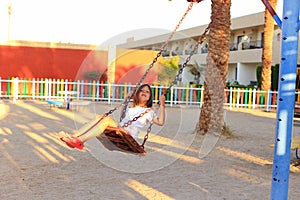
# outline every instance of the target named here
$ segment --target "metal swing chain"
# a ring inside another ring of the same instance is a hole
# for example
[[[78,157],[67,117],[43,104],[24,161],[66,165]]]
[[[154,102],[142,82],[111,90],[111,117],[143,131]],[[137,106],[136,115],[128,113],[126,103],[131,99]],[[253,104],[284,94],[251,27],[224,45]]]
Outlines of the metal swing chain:
[[[188,7],[184,14],[174,29],[168,37],[164,44],[161,47],[159,51],[148,68],[143,75],[140,80],[136,85],[131,95],[127,97],[126,101],[127,102],[123,104],[124,106],[124,108],[120,118],[120,122],[125,117],[126,109],[131,98],[132,98],[135,93],[137,89],[142,83],[150,71],[154,66],[160,56],[165,49],[168,44],[175,34],[185,18],[189,12],[192,8],[194,4],[194,2],[191,2]]]
[[[186,59],[185,61],[178,71],[178,73],[175,77],[173,81],[172,81],[170,85],[167,89],[166,93],[170,92],[171,88],[175,85],[180,75],[182,74],[183,70],[187,65],[193,55],[197,52],[198,48],[198,46],[202,44],[204,41],[205,37],[209,31],[212,23],[213,23],[213,18],[211,21],[204,31],[199,37],[197,41],[197,43],[189,55]],[[144,144],[145,144],[147,140],[153,124],[152,120],[147,130],[147,132],[145,136],[144,135],[144,140],[142,144],[141,145],[142,148],[144,148]],[[221,6],[217,11],[216,13],[218,14],[222,8]],[[225,4],[226,0],[223,0],[222,3]],[[199,2],[202,0],[198,1]]]
[[[166,92],[170,92],[171,88],[175,85],[180,75],[182,74],[183,70],[187,65],[191,58],[196,52],[198,50],[198,46],[202,44],[204,41],[205,37],[209,31],[212,23],[213,22],[213,18],[211,21],[204,31],[199,37],[197,41],[197,45],[195,45],[195,46],[181,67],[178,71],[178,73],[175,77],[173,81],[171,83]],[[145,136],[144,137],[143,143],[140,145],[143,149],[145,144],[149,136],[150,131],[151,133],[151,130],[153,123],[152,120],[147,130],[147,132]],[[219,13],[221,9],[221,6],[217,11],[217,13]],[[223,0],[223,5],[226,1],[227,0]]]
[[[169,42],[173,37],[177,30],[180,26],[187,15],[192,8],[192,7],[194,3],[193,2],[189,4],[188,9],[187,9],[182,17],[178,23],[175,28],[169,36],[168,38],[162,46],[156,56],[153,60],[151,64],[150,64],[148,69],[147,69],[145,73],[140,80],[137,85],[140,85],[146,77],[149,72],[153,67],[155,63],[156,63],[158,59],[161,55],[164,50]]]
[[[187,64],[198,49],[198,45],[201,45],[203,42],[206,35],[210,28],[210,23],[207,28],[206,28],[204,32],[199,38],[196,45],[195,46],[192,51],[189,55],[180,69],[179,69],[177,74],[174,79],[171,83],[169,87],[167,89],[166,93],[170,92],[171,88],[175,85],[180,75],[182,74],[183,70],[187,65]],[[148,138],[152,128],[153,122],[151,122],[147,130],[147,133],[145,134],[143,142],[140,146],[143,148],[144,148],[144,144],[145,144]]]
[[[137,116],[135,117],[131,120],[130,120],[123,124],[125,125],[121,126],[124,128],[124,127],[128,127],[130,125],[135,121],[139,119],[139,118],[143,116],[151,110],[149,109],[147,109],[147,110],[143,112]],[[150,131],[151,133],[151,130],[153,123],[151,120],[150,124],[147,129],[147,133],[145,134],[144,139],[141,145],[140,145],[144,150],[144,145],[146,142],[148,138]]]
[[[193,55],[197,52],[198,48],[198,46],[202,44],[204,41],[205,37],[210,29],[212,22],[213,24],[214,19],[212,19],[210,23],[208,25],[204,31],[199,37],[197,41],[197,43],[187,58],[178,71],[178,72],[174,79],[166,90],[166,93],[170,92],[171,88],[176,84],[178,80],[180,75],[182,74],[185,67],[186,67],[190,60]],[[219,7],[216,13],[216,16],[219,13],[222,8],[223,7]],[[226,2],[226,0],[223,0],[222,3],[225,4]]]
[[[204,32],[198,39],[197,43],[189,55],[186,59],[185,61],[179,69],[178,72],[173,81],[172,81],[167,89],[166,93],[170,92],[171,88],[176,84],[178,79],[179,79],[179,77],[183,72],[184,68],[186,67],[190,60],[193,55],[197,52],[198,48],[198,46],[202,44],[206,35],[210,28],[211,22],[206,28]]]
[[[168,37],[164,44],[162,46],[150,65],[140,80],[136,85],[131,95],[127,96],[123,102],[119,105],[105,113],[102,116],[93,126],[81,134],[82,135],[84,134],[99,123],[106,117],[110,115],[121,107],[124,106],[123,111],[121,115],[120,121],[125,117],[126,109],[130,100],[133,96],[137,89],[141,84],[155,64],[170,41],[171,40],[178,29],[189,12],[192,8],[195,2],[191,2],[188,7],[184,14],[172,32]],[[151,128],[153,124],[152,121],[151,123],[147,130],[147,134],[144,136],[144,140],[141,146],[144,148],[145,143],[148,138],[149,133],[151,132]],[[140,116],[134,117],[135,121],[139,118],[143,116],[145,113],[141,113]],[[132,123],[134,121],[130,120],[123,125],[128,124],[126,127]],[[176,84],[174,79],[173,83],[174,82],[172,85]],[[181,74],[183,70],[183,68],[182,67]]]
[[[144,150],[144,145],[146,142],[148,138],[151,131],[151,130],[153,123],[154,122],[151,122],[147,129],[147,133],[145,134],[144,139],[141,145],[140,145]]]
[[[126,121],[122,127],[127,127],[133,123],[133,122],[138,120],[139,118],[143,116],[151,110],[149,109],[147,109],[147,110],[141,113],[137,116],[130,120],[127,121],[127,123]]]

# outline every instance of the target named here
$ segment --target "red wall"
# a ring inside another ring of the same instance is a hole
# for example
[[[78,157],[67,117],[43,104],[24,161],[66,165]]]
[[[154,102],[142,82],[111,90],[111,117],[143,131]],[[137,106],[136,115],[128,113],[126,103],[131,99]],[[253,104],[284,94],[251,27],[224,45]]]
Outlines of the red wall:
[[[23,46],[0,46],[0,77],[5,80],[9,77],[19,77],[20,79],[27,78],[27,79],[38,78],[66,79],[73,80],[99,80],[103,74],[107,72],[108,60],[108,52],[101,50],[82,50],[67,48],[34,47]],[[116,66],[114,80],[111,80],[117,83],[128,83],[135,84],[139,82],[151,62],[156,55],[156,52],[143,50],[134,50],[118,49],[115,62]],[[157,82],[157,70],[152,69],[143,82],[152,83]]]
[[[9,77],[30,78],[38,78],[73,79],[84,79],[84,73],[80,73],[83,71],[92,71],[106,69],[107,65],[107,51],[80,50],[74,49],[52,48],[35,47],[13,46],[0,46],[0,76],[3,80]]]

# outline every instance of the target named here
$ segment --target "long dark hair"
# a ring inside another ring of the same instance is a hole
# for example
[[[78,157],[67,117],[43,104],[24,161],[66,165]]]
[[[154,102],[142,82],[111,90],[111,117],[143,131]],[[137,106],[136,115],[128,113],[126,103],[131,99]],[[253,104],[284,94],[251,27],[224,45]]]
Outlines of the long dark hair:
[[[134,95],[133,100],[133,107],[134,107],[139,104],[139,101],[138,96],[141,91],[143,87],[148,87],[149,91],[150,91],[150,95],[149,99],[146,104],[147,107],[149,107],[147,108],[152,107],[153,103],[152,97],[152,93],[151,86],[148,84],[143,84],[140,86],[139,87]]]

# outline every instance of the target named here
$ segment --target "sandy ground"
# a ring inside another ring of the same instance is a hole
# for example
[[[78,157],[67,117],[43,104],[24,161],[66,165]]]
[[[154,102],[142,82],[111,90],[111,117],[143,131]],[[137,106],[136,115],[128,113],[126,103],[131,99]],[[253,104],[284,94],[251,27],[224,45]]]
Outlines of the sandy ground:
[[[89,120],[97,113],[107,112],[111,107],[103,104],[92,104],[67,110],[63,108],[50,108],[47,104],[39,102],[4,102],[0,103],[0,192],[0,199],[6,200],[23,199],[27,200],[44,199],[92,199],[176,199],[183,200],[216,199],[242,200],[251,199],[270,199],[271,188],[273,151],[271,147],[275,133],[275,113],[249,110],[239,111],[226,111],[226,121],[236,137],[232,138],[204,137],[195,137],[193,130],[199,114],[199,109],[185,107],[167,108],[167,121],[164,127],[154,127],[146,146],[147,156],[143,157],[117,152],[111,152],[104,149],[97,139],[88,142],[84,151],[73,150],[67,147],[57,139],[56,134],[60,131],[72,132],[80,127]],[[300,199],[300,177],[299,168],[294,168],[289,177],[289,200]],[[294,121],[294,134],[300,132],[300,122]],[[294,158],[294,151],[290,154]],[[118,116],[117,112],[112,117]]]

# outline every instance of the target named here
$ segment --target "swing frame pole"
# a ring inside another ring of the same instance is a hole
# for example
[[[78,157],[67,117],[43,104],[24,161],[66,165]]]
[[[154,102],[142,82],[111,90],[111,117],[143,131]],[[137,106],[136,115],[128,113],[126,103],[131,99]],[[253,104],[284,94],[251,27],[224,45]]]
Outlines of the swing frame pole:
[[[288,192],[290,168],[290,162],[291,146],[293,123],[295,97],[296,73],[298,53],[299,19],[300,0],[283,0],[283,9],[282,24],[281,28],[282,32],[281,37],[281,55],[279,75],[279,84],[276,123],[276,133],[274,141],[274,157],[272,169],[272,175],[271,198],[273,200],[283,200],[288,199]]]
[[[277,14],[271,5],[268,0],[261,0],[262,2],[265,6],[268,11],[276,22],[279,27],[281,28],[282,26],[282,22]]]

